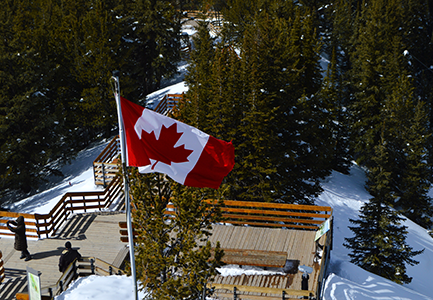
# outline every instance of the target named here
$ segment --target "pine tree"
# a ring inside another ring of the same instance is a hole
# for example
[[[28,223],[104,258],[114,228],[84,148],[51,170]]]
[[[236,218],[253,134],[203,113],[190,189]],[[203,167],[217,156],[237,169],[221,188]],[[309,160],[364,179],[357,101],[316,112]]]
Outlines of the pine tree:
[[[330,159],[324,151],[328,151],[327,147],[321,147],[325,144],[329,144],[329,128],[323,128],[322,118],[327,114],[323,109],[323,105],[315,95],[319,90],[322,77],[319,62],[320,43],[316,36],[311,13],[301,7],[287,3],[287,9],[292,15],[285,15],[287,36],[279,62],[280,70],[277,74],[283,77],[273,75],[276,80],[271,84],[277,88],[276,92],[277,96],[274,102],[275,107],[278,107],[274,124],[276,125],[275,132],[279,133],[279,142],[276,146],[279,155],[280,162],[276,164],[278,176],[272,180],[280,184],[276,190],[282,194],[278,196],[286,202],[294,202],[310,204],[314,202],[314,196],[321,192],[319,180],[329,174],[331,168],[329,164]],[[313,133],[322,130],[323,136]]]
[[[344,246],[352,250],[349,256],[352,262],[366,270],[401,284],[411,282],[411,278],[406,273],[406,264],[414,265],[419,263],[411,258],[421,253],[425,250],[415,251],[405,242],[407,231],[405,226],[401,226],[402,219],[397,213],[384,203],[389,203],[393,202],[393,194],[390,185],[391,173],[386,171],[385,165],[388,164],[388,146],[384,140],[382,132],[382,143],[376,147],[376,155],[372,160],[377,164],[368,174],[368,179],[376,184],[370,186],[370,193],[373,197],[366,203],[362,207],[360,211],[360,220],[349,219],[351,223],[358,226],[349,227],[353,232],[355,236],[350,238],[345,238]]]
[[[353,85],[356,92],[354,96],[355,101],[352,106],[353,132],[358,136],[354,138],[356,144],[355,149],[357,161],[371,169],[375,164],[373,160],[375,154],[373,150],[379,142],[379,131],[383,130],[382,137],[388,146],[388,163],[381,166],[390,174],[390,186],[394,197],[385,203],[401,210],[407,216],[425,226],[431,225],[428,220],[431,215],[431,199],[426,195],[430,184],[422,179],[427,177],[427,165],[423,162],[428,144],[429,134],[421,128],[427,124],[416,104],[419,100],[414,99],[414,91],[412,77],[409,72],[411,68],[404,56],[406,45],[405,31],[400,30],[405,14],[398,0],[392,1],[375,0],[363,7],[359,23],[361,30],[357,38],[358,47],[354,53]],[[417,132],[413,131],[413,127],[417,128]],[[376,182],[368,183],[374,186]],[[419,205],[420,209],[415,208]]]
[[[257,18],[257,25],[247,25],[242,42],[241,61],[241,72],[240,77],[242,84],[237,87],[244,93],[239,100],[242,106],[242,114],[238,128],[240,134],[237,138],[237,161],[240,167],[235,170],[238,179],[235,183],[237,192],[237,199],[246,199],[266,201],[271,201],[274,187],[271,177],[276,171],[274,165],[273,146],[276,141],[276,134],[272,131],[274,119],[275,109],[272,105],[274,98],[274,92],[271,87],[266,84],[266,76],[270,71],[265,63],[270,58],[265,55],[270,44],[274,42],[272,35],[272,26],[268,17],[265,13]]]
[[[127,30],[122,38],[129,42],[129,55],[125,57],[127,64],[125,67],[125,74],[134,79],[134,90],[129,90],[130,98],[144,100],[146,95],[160,88],[161,82],[163,78],[168,78],[177,72],[177,64],[180,59],[180,12],[178,9],[178,1],[167,0],[131,1],[124,1],[125,5],[124,11],[127,24]]]
[[[49,34],[52,24],[50,20],[50,5],[41,10],[39,1],[12,1],[4,3],[4,13],[1,23],[0,70],[2,85],[0,96],[0,159],[1,189],[4,194],[13,189],[17,189],[27,193],[38,186],[47,175],[57,174],[55,168],[48,163],[61,155],[59,150],[62,142],[59,138],[59,128],[57,124],[59,117],[55,101],[49,85],[53,77],[51,71],[55,69],[55,63],[46,60],[51,52],[47,51],[49,40]]]
[[[202,130],[206,131],[207,128],[203,128],[208,122],[207,114],[209,110],[208,107],[208,102],[212,95],[211,87],[212,65],[214,60],[215,52],[213,41],[209,33],[206,22],[202,21],[198,23],[197,35],[193,38],[194,48],[191,52],[187,74],[185,80],[189,87],[185,97],[188,99],[188,105],[184,108],[189,110],[183,110],[181,117],[189,124]]]
[[[423,102],[418,102],[415,108],[413,119],[410,123],[411,125],[407,130],[405,136],[406,146],[404,150],[407,168],[403,170],[401,186],[400,185],[401,196],[398,200],[395,205],[404,215],[418,224],[430,229],[432,225],[433,207],[432,199],[428,194],[430,190],[429,171],[426,159],[426,143],[430,135],[427,131],[426,122],[427,118],[424,107]]]
[[[352,125],[353,131],[354,150],[359,164],[370,167],[371,159],[374,155],[374,148],[379,142],[381,118],[381,109],[384,103],[387,91],[382,86],[384,73],[384,64],[387,58],[386,54],[390,51],[390,36],[394,34],[396,29],[384,19],[389,17],[386,10],[386,4],[384,0],[375,0],[369,2],[369,6],[363,3],[361,12],[358,18],[358,27],[355,33],[354,51],[351,58],[353,68],[352,71],[351,83],[354,90],[354,102],[351,108],[353,121]]]
[[[77,51],[74,63],[74,74],[77,80],[82,86],[81,96],[78,106],[80,113],[79,122],[85,127],[92,131],[93,136],[100,134],[106,138],[112,135],[111,129],[117,121],[116,105],[111,91],[110,80],[113,70],[121,70],[122,68],[119,52],[122,34],[117,16],[114,11],[115,3],[110,1],[103,1],[95,0],[89,8],[82,20],[81,25],[82,37],[81,46],[74,50]]]
[[[184,187],[164,178],[161,174],[139,174],[136,169],[132,169],[130,185],[134,208],[133,213],[133,226],[137,233],[136,244],[136,267],[137,277],[152,299],[197,299],[201,297],[205,286],[216,273],[216,267],[220,266],[223,253],[218,244],[212,246],[208,240],[211,233],[212,224],[221,220],[221,202],[217,201],[213,204],[207,204],[202,200],[210,198],[214,199],[221,198],[212,189],[199,189]],[[167,211],[167,206],[169,202],[173,204],[175,210]],[[209,289],[206,295],[210,296]]]
[[[237,7],[238,11],[230,11],[237,16],[224,16],[228,23],[240,28],[235,36],[230,34],[230,28],[223,32],[222,41],[217,47],[212,65],[211,86],[212,91],[206,104],[206,124],[201,124],[201,129],[219,138],[232,140],[236,148],[236,166],[227,178],[227,182],[231,182],[231,196],[237,199],[260,199],[268,201],[274,199],[289,202],[312,203],[312,197],[320,192],[319,179],[329,174],[331,168],[328,153],[332,143],[331,128],[322,125],[327,115],[324,104],[315,95],[319,90],[321,77],[318,54],[320,46],[316,36],[310,11],[300,8],[292,2],[260,1],[254,4],[260,8],[253,12],[239,1],[232,1],[229,8]],[[194,108],[195,95],[199,95],[197,91],[209,83],[204,79],[202,83],[194,83],[187,97],[191,97],[190,108]],[[238,18],[244,9],[246,17]],[[193,75],[198,71],[191,70]]]

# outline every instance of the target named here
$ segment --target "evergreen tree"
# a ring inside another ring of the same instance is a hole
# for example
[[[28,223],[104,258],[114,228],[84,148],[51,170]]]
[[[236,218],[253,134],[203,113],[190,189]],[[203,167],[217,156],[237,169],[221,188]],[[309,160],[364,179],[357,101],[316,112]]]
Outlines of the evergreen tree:
[[[197,35],[193,38],[194,48],[191,52],[187,74],[185,80],[189,87],[186,97],[188,100],[189,105],[185,108],[190,111],[183,111],[181,117],[189,124],[204,131],[207,129],[202,127],[208,123],[207,113],[209,112],[208,105],[212,93],[211,88],[212,65],[214,60],[215,52],[212,38],[211,38],[207,27],[207,23],[203,21],[199,21],[197,31]]]
[[[124,11],[127,24],[127,30],[122,37],[126,42],[130,43],[129,47],[129,55],[124,58],[128,60],[125,67],[125,74],[129,77],[134,79],[134,89],[129,91],[131,99],[145,99],[146,95],[160,88],[161,81],[164,77],[168,78],[177,72],[177,64],[180,59],[180,12],[177,5],[179,1],[165,0],[150,0],[148,1],[138,0],[125,1],[125,6]]]
[[[81,25],[82,38],[80,47],[74,50],[77,52],[74,63],[74,74],[77,80],[82,86],[81,96],[78,106],[80,112],[79,121],[82,125],[92,132],[91,136],[95,136],[101,134],[105,137],[111,137],[113,125],[117,122],[116,104],[112,95],[112,90],[110,84],[110,80],[113,70],[118,70],[122,69],[122,62],[119,51],[122,34],[115,10],[115,2],[95,0],[89,8],[82,20]]]
[[[387,172],[385,166],[388,162],[388,146],[384,141],[382,133],[382,143],[376,147],[376,156],[372,159],[377,165],[368,173],[368,179],[376,184],[370,186],[370,193],[373,197],[366,203],[362,207],[360,211],[360,220],[349,219],[351,223],[358,226],[349,227],[353,232],[355,236],[350,238],[345,238],[344,246],[348,248],[352,251],[349,255],[352,262],[368,271],[396,282],[400,284],[405,283],[410,283],[411,279],[406,273],[406,264],[414,265],[419,263],[411,258],[425,251],[415,251],[405,243],[405,238],[407,233],[406,226],[401,226],[402,218],[394,211],[385,204],[393,201],[393,194],[390,185],[391,173]]]
[[[277,168],[276,176],[273,180],[279,184],[277,191],[282,193],[278,196],[286,202],[313,203],[313,197],[321,192],[319,180],[329,174],[331,168],[330,159],[325,152],[329,151],[329,136],[330,128],[323,127],[323,119],[327,113],[324,109],[323,103],[315,95],[319,90],[322,77],[319,62],[320,43],[316,35],[310,10],[305,10],[301,7],[287,3],[286,10],[293,15],[285,14],[286,26],[279,27],[287,33],[282,51],[277,61],[282,64],[267,78],[273,78],[269,84],[274,87],[277,96],[273,106],[278,107],[275,120],[275,132],[278,132],[279,141],[275,147],[279,154],[280,162],[276,164]]]
[[[349,126],[348,122],[349,116],[345,107],[344,102],[342,88],[342,83],[337,70],[337,58],[335,48],[332,52],[332,57],[330,62],[318,96],[321,100],[323,104],[323,109],[327,111],[329,115],[323,114],[328,117],[323,119],[323,123],[328,127],[332,135],[329,142],[333,144],[329,151],[333,154],[329,161],[333,169],[342,173],[348,174],[351,165],[352,155],[349,142]]]
[[[161,174],[150,174],[142,175],[134,168],[131,175],[131,194],[133,198],[133,224],[137,235],[136,242],[136,265],[137,279],[142,282],[142,288],[146,290],[152,299],[196,299],[200,298],[206,285],[216,273],[216,268],[220,266],[223,253],[218,244],[212,246],[208,240],[211,233],[212,224],[221,220],[221,202],[207,204],[202,200],[219,196],[209,189],[199,189],[184,187],[165,179]],[[167,211],[167,205],[170,201],[173,205],[175,210]],[[207,290],[208,297],[211,291]]]
[[[372,162],[371,159],[374,155],[374,148],[379,142],[381,118],[381,109],[384,103],[387,91],[383,86],[383,76],[386,76],[384,66],[387,62],[387,54],[392,51],[390,43],[390,38],[396,34],[396,28],[386,19],[390,16],[388,12],[385,0],[369,1],[369,6],[363,3],[361,12],[358,18],[358,25],[352,58],[352,74],[351,81],[354,91],[354,102],[351,108],[353,122],[352,124],[354,149],[358,163],[366,166],[369,168]]]
[[[240,19],[228,17],[229,28],[223,35],[221,44],[217,48],[212,65],[211,93],[208,100],[204,105],[208,109],[203,119],[207,118],[206,124],[200,124],[200,129],[220,138],[232,140],[236,148],[236,165],[226,180],[231,183],[231,196],[237,199],[260,199],[268,201],[275,199],[289,202],[312,203],[311,197],[320,192],[319,179],[329,174],[331,168],[328,153],[333,144],[330,126],[323,126],[327,115],[326,106],[319,98],[314,96],[319,90],[321,77],[318,54],[320,46],[316,36],[310,11],[300,8],[292,2],[262,1],[254,4],[260,8],[252,12],[241,3],[233,1],[230,5],[236,4],[240,11],[234,12],[239,16],[243,8],[247,10],[245,17]],[[190,109],[194,107],[198,90],[207,87],[208,81],[203,80],[202,84],[195,82],[188,94]],[[235,37],[230,34],[230,23],[236,28],[240,28]],[[192,74],[199,73],[193,69],[198,65],[193,63]],[[187,108],[180,113],[183,116]]]
[[[431,197],[428,195],[431,186],[429,178],[429,171],[426,159],[426,142],[430,135],[427,131],[425,110],[422,102],[418,102],[415,108],[412,124],[408,129],[405,137],[407,142],[404,151],[407,167],[403,172],[402,178],[402,182],[400,187],[401,195],[395,205],[404,215],[418,224],[427,228],[432,227],[433,206]]]
[[[257,18],[257,25],[247,25],[242,43],[241,59],[241,68],[240,79],[242,84],[237,87],[242,91],[242,95],[237,106],[241,108],[242,113],[238,127],[240,134],[236,136],[236,144],[237,162],[239,166],[235,171],[236,176],[235,187],[237,199],[248,199],[266,201],[271,201],[274,185],[270,179],[276,171],[274,164],[273,149],[277,136],[272,130],[274,119],[275,109],[272,105],[274,98],[274,93],[267,83],[266,77],[270,71],[264,63],[269,60],[265,52],[269,47],[268,43],[273,43],[272,25],[265,13]],[[235,106],[231,104],[230,109]],[[229,122],[224,122],[229,126]]]
[[[57,126],[60,116],[57,110],[54,93],[50,90],[50,84],[54,77],[55,63],[46,59],[50,57],[49,44],[49,34],[52,29],[53,23],[51,19],[51,5],[39,10],[41,4],[36,1],[9,1],[4,3],[4,14],[1,21],[0,72],[2,84],[0,95],[0,163],[1,188],[3,194],[13,190],[20,190],[27,193],[39,185],[46,175],[57,174],[56,169],[48,163],[61,155],[60,151],[62,142],[59,137],[61,127]]]
[[[382,166],[390,175],[390,187],[394,196],[387,204],[402,210],[404,214],[425,226],[431,225],[428,220],[431,216],[431,201],[427,194],[429,184],[421,179],[427,175],[427,165],[422,161],[426,159],[425,153],[428,143],[428,133],[420,128],[427,125],[426,119],[422,117],[422,111],[416,109],[413,85],[409,73],[410,67],[404,56],[405,48],[405,33],[401,29],[401,23],[405,15],[398,0],[389,1],[379,0],[374,0],[362,9],[360,16],[360,30],[357,40],[358,48],[354,51],[353,70],[352,83],[356,91],[352,107],[353,127],[356,157],[358,162],[370,169],[375,165],[374,160],[375,154],[374,149],[379,142],[379,129],[384,130],[382,138],[386,141],[388,152],[388,163]],[[418,204],[422,209],[415,209]],[[377,182],[370,182],[374,186]],[[417,127],[417,132],[412,130]]]

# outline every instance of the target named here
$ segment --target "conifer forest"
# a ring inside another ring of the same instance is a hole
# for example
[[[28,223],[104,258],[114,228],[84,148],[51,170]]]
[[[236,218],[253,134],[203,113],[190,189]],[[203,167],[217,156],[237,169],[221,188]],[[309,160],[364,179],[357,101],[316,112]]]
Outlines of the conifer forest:
[[[0,184],[2,203],[18,193],[28,193],[37,188],[49,175],[59,175],[58,166],[95,140],[117,134],[117,113],[110,80],[113,70],[120,70],[123,96],[145,106],[147,95],[159,88],[163,79],[174,75],[181,60],[188,61],[186,101],[178,107],[179,119],[220,139],[234,142],[237,165],[224,181],[227,199],[277,201],[289,203],[314,204],[314,197],[321,192],[320,182],[334,170],[347,173],[353,161],[364,167],[369,179],[366,187],[374,200],[387,205],[426,228],[432,227],[433,205],[429,193],[433,173],[433,87],[433,0],[209,0],[195,1],[161,0],[86,1],[44,0],[2,0],[0,15]],[[186,56],[181,54],[181,28],[186,11],[217,12],[219,35],[210,34],[209,25],[216,20],[198,21],[190,53]]]

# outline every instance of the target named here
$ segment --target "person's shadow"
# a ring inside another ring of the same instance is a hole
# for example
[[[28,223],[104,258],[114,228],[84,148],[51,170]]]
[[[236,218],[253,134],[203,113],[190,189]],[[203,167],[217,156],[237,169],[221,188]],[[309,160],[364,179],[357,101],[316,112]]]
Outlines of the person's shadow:
[[[37,260],[42,259],[53,256],[61,256],[62,252],[65,248],[63,247],[57,247],[57,249],[48,251],[35,253],[31,255],[33,260]],[[81,249],[78,247],[73,247],[73,249],[77,250]]]
[[[96,214],[76,214],[78,215],[73,215],[71,219],[67,223],[65,227],[56,235],[55,239],[61,239],[82,240],[86,239],[85,233],[96,218]]]

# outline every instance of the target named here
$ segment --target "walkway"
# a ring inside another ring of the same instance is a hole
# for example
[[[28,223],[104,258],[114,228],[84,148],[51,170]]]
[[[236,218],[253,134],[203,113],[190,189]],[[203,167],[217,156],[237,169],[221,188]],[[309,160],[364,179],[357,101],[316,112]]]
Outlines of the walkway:
[[[29,250],[32,255],[33,259],[27,262],[19,259],[21,253],[13,249],[14,238],[0,238],[0,248],[3,253],[3,258],[5,262],[5,282],[0,285],[0,299],[15,299],[13,298],[3,298],[1,294],[8,281],[20,277],[25,278],[27,265],[33,269],[41,272],[41,286],[44,287],[56,284],[61,274],[58,270],[58,262],[66,241],[70,241],[73,248],[77,249],[82,256],[93,256],[103,260],[111,264],[115,261],[118,254],[122,252],[125,244],[120,241],[119,228],[119,221],[125,221],[125,214],[116,212],[104,213],[94,213],[74,215],[56,237],[45,239],[28,241]]]

